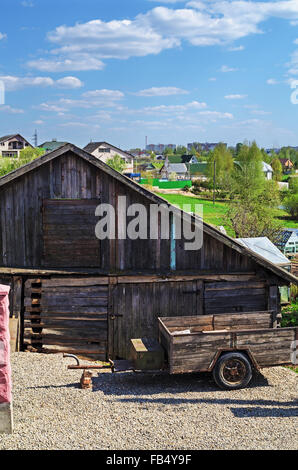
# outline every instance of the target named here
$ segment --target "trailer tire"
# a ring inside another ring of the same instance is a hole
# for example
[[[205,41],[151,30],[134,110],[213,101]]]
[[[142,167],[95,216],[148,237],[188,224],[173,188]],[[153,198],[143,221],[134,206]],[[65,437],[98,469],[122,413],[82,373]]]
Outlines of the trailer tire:
[[[232,390],[244,388],[249,384],[252,378],[252,367],[250,362],[246,355],[242,353],[238,352],[228,352],[219,357],[217,361],[213,370],[213,376],[214,380],[219,387],[223,389]]]

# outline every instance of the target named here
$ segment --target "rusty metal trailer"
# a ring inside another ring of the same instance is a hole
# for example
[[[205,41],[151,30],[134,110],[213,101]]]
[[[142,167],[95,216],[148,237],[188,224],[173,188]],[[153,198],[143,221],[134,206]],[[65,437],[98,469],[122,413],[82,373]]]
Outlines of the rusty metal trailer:
[[[296,364],[298,336],[298,327],[284,328],[272,328],[273,314],[268,312],[252,312],[237,314],[173,317],[158,317],[159,333],[159,343],[149,338],[131,339],[131,360],[110,360],[108,365],[81,365],[76,356],[72,356],[78,361],[76,366],[67,366],[71,369],[85,369],[80,384],[86,383],[88,387],[91,383],[90,374],[87,370],[94,369],[110,368],[112,372],[135,371],[147,372],[161,370],[170,374],[177,374],[203,372],[212,372],[214,380],[219,387],[231,390],[246,387],[251,381],[254,369],[259,370],[265,367]]]

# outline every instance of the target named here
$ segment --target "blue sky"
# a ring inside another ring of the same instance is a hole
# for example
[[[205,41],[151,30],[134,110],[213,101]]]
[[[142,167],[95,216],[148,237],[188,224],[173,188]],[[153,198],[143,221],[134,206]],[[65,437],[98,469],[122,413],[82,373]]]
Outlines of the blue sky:
[[[0,135],[19,132],[31,141],[33,133],[37,128],[39,143],[55,138],[84,146],[91,140],[105,140],[123,148],[144,147],[146,135],[149,143],[169,143],[184,144],[194,141],[225,141],[232,145],[242,141],[256,139],[259,145],[266,147],[298,144],[297,106],[291,103],[291,83],[298,79],[298,0],[269,1],[203,0],[199,1],[147,0],[0,0],[1,10],[0,43],[0,79],[5,85],[5,104],[0,105]]]

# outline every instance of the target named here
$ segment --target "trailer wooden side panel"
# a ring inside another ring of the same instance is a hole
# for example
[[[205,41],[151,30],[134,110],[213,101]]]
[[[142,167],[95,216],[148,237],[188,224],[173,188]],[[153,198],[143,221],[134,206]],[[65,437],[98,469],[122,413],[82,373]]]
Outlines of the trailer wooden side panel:
[[[255,359],[259,367],[263,367],[276,365],[293,363],[295,356],[296,345],[298,337],[297,334],[298,328],[280,328],[276,329],[245,332],[237,332],[236,339],[236,347],[241,348],[248,348]]]
[[[261,319],[258,324],[268,325],[260,328],[255,323],[255,329],[241,329],[243,324],[241,317],[246,316],[252,324],[255,314],[250,313],[237,315],[231,314],[229,319],[227,314],[222,324],[225,328],[221,330],[212,330],[213,326],[220,320],[221,315],[204,317],[205,323],[198,317],[189,317],[159,318],[160,342],[166,350],[169,365],[170,373],[185,373],[211,370],[215,363],[214,360],[224,351],[245,351],[257,367],[263,367],[295,363],[298,334],[298,328],[283,328],[273,329],[268,323],[272,322],[272,314],[268,312],[260,313],[256,315]]]

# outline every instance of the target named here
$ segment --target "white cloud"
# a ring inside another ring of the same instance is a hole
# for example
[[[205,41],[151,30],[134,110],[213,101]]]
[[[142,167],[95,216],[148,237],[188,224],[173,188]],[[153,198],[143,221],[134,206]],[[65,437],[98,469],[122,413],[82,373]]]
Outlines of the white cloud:
[[[67,76],[69,77],[65,77],[56,81],[56,85],[59,87],[63,88],[72,89],[79,88],[83,86],[83,84],[78,78],[71,76]]]
[[[101,70],[105,67],[103,62],[95,57],[89,54],[73,54],[71,58],[53,59],[41,59],[29,61],[27,65],[32,68],[45,72],[53,72],[76,71]]]
[[[223,119],[233,119],[233,114],[227,112],[209,111],[202,111],[198,114],[205,116],[207,118],[211,118],[212,120]]]
[[[124,93],[118,90],[100,89],[102,90],[95,90],[86,92],[82,94],[82,96],[88,98],[88,97],[95,98],[108,98],[114,100],[122,99],[124,97]]]
[[[0,76],[0,79],[4,82],[6,90],[9,91],[13,91],[29,86],[37,86],[44,87],[53,86],[54,84],[54,80],[48,77],[20,77],[12,76],[6,75],[8,76]]]
[[[60,124],[61,127],[81,127],[85,128],[86,127],[90,127],[90,125],[89,124],[75,121],[71,122],[69,122]]]
[[[213,82],[217,80],[215,77],[212,77],[208,79],[209,81]]]
[[[256,115],[260,115],[263,116],[272,114],[271,112],[260,110],[252,110],[251,113]]]
[[[23,7],[27,7],[31,8],[35,6],[34,5],[32,1],[27,0],[23,0],[21,3],[21,4]]]
[[[187,111],[194,111],[202,109],[207,107],[207,104],[204,102],[193,101],[182,105],[162,105],[150,107],[146,107],[138,111],[138,112],[147,114],[166,113],[183,113]],[[134,113],[137,111],[133,111]]]
[[[237,71],[238,69],[227,66],[228,65],[223,65],[220,69],[220,71],[224,73],[233,72]]]
[[[33,121],[34,124],[39,125],[43,125],[44,123],[44,121],[42,120],[37,120]]]
[[[0,31],[0,40],[7,38],[7,35],[5,33],[1,33]]]
[[[232,51],[241,51],[245,49],[244,46],[240,45],[240,46],[231,47],[227,50],[234,52]]]
[[[45,111],[56,112],[65,112],[71,109],[76,108],[86,109],[97,108],[114,108],[118,106],[119,100],[123,99],[124,93],[118,90],[113,90],[104,89],[100,90],[96,90],[90,91],[83,93],[79,99],[60,98],[57,102],[47,102],[41,103],[38,108]]]
[[[185,2],[187,0],[150,0],[148,1],[159,3],[165,3],[172,4]]]
[[[185,90],[179,88],[173,87],[153,87],[149,89],[145,89],[135,93],[134,94],[138,96],[147,97],[151,97],[168,96],[175,95],[188,94],[189,92]]]
[[[268,79],[266,83],[269,85],[275,85],[279,83],[276,79],[272,78]]]
[[[289,67],[288,73],[291,75],[298,75],[298,50],[297,50],[293,52],[291,56],[291,60],[289,64],[287,64],[290,68]]]
[[[225,95],[225,99],[232,100],[236,100],[243,99],[247,97],[247,95],[237,94],[231,94],[229,95]]]
[[[64,108],[60,106],[55,104],[45,103],[41,103],[37,108],[42,110],[48,112],[62,113],[66,111],[66,108]]]
[[[5,76],[0,76],[0,80],[4,81],[6,91],[13,91],[21,89],[27,87],[53,87],[55,86],[63,88],[77,88],[83,86],[83,84],[80,80],[75,77],[65,77],[56,81],[49,77],[19,77],[7,75]]]
[[[131,57],[141,57],[150,54],[158,54],[164,50],[176,47],[180,47],[183,41],[195,46],[226,45],[252,34],[261,34],[260,24],[271,18],[280,18],[294,22],[298,20],[298,0],[269,1],[263,2],[238,0],[198,1],[189,1],[184,8],[176,9],[174,0],[170,0],[165,3],[173,4],[172,8],[165,6],[158,6],[132,19],[116,20],[105,22],[100,19],[96,19],[83,23],[78,23],[72,26],[61,25],[48,34],[49,41],[57,47],[51,51],[52,57],[32,60],[27,65],[44,71],[101,70],[104,66],[103,59],[127,59]],[[242,50],[243,46],[231,47],[231,50]]]
[[[22,109],[14,108],[9,105],[1,105],[0,108],[0,112],[5,112],[11,114],[23,114],[24,112],[24,110]]]

